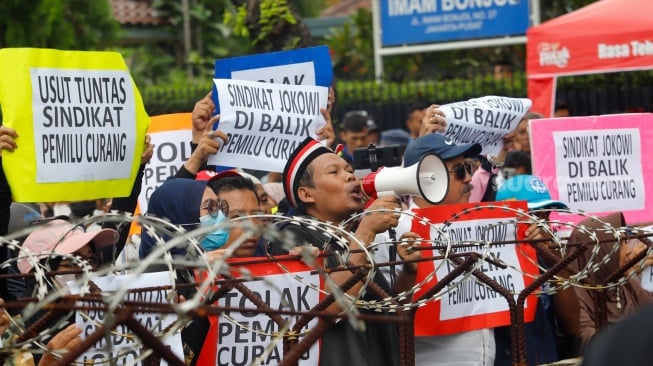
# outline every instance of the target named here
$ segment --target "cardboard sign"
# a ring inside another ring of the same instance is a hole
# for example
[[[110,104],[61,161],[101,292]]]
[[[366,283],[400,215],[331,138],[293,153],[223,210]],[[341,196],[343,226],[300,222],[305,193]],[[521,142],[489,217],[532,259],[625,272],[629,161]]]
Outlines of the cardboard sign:
[[[274,84],[317,86],[329,87],[333,80],[333,72],[328,46],[317,46],[314,47],[244,56],[216,60],[214,78],[219,79],[232,79],[263,82]],[[213,98],[217,113],[221,113],[217,95],[214,88]]]
[[[155,147],[153,155],[144,172],[141,192],[138,199],[138,204],[141,212],[147,212],[148,203],[151,195],[164,181],[175,175],[186,160],[188,160],[192,153],[190,143],[192,139],[191,121],[192,113],[178,113],[156,116],[151,117],[152,123],[148,132],[151,137],[151,142]]]
[[[105,364],[112,358],[116,364],[132,364],[141,365],[140,361],[135,363],[143,351],[139,345],[138,337],[134,334],[124,325],[118,325],[110,334],[109,340],[104,336],[96,344],[81,355],[77,360],[80,364]],[[93,282],[104,292],[113,292],[123,289],[153,288],[172,285],[170,272],[155,272],[135,275],[114,275],[92,278]],[[162,335],[165,329],[178,319],[176,314],[165,314],[146,312],[137,312],[133,315],[141,324],[156,335]],[[105,314],[97,311],[90,311],[85,313],[77,312],[76,317],[76,324],[82,331],[82,340],[94,333],[105,321]],[[168,297],[170,290],[159,290],[157,291],[126,293],[124,299],[131,301],[142,301],[154,303],[169,303]],[[164,344],[180,359],[184,359],[181,337],[181,332],[178,331],[172,335],[164,338],[159,337]],[[71,293],[79,293],[79,289],[71,286]],[[111,347],[111,354],[107,351]],[[107,344],[108,340],[112,344]]]
[[[274,338],[268,335],[280,331],[280,326],[266,314],[255,312],[246,312],[225,311],[224,315],[211,320],[211,327],[198,361],[201,365],[232,365],[236,364],[249,365],[262,355]],[[229,260],[231,267],[237,270],[232,272],[234,277],[239,277],[239,267],[244,267],[253,276],[265,276],[265,280],[247,281],[245,285],[273,309],[281,310],[308,311],[317,305],[320,300],[320,293],[315,289],[311,288],[308,284],[322,287],[322,280],[318,274],[311,274],[312,269],[299,261],[284,261],[283,264],[292,274],[285,273],[276,263],[251,264],[239,265],[238,262],[248,258]],[[232,290],[219,300],[218,306],[241,307],[256,309],[255,305],[237,290]],[[319,342],[317,342],[299,359],[299,365],[317,365],[319,358]],[[266,365],[279,364],[283,358],[283,345],[281,340],[261,363]],[[312,328],[318,323],[315,317],[302,331]],[[296,320],[290,317],[291,329]],[[298,281],[294,276],[302,277],[302,281]]]
[[[429,336],[451,334],[506,325],[510,324],[509,306],[505,298],[488,286],[476,281],[474,276],[461,281],[457,278],[453,281],[449,290],[439,301],[429,302],[415,313],[415,336]],[[447,225],[439,225],[447,234],[453,244],[473,241],[490,242],[508,241],[523,238],[526,227],[516,224],[517,215],[513,212],[496,209],[483,209],[474,211]],[[519,269],[519,271],[509,267],[505,269],[483,261],[479,270],[516,295],[532,282],[532,278],[521,273],[537,275],[539,270],[531,261],[535,261],[536,255],[535,250],[527,244],[505,244],[491,246],[490,250],[496,258]],[[418,263],[417,282],[422,281],[431,273],[436,272],[436,276],[417,292],[413,298],[418,298],[454,268],[455,264],[449,262],[436,261]],[[428,218],[433,223],[443,222],[462,210],[474,207],[474,203],[461,205],[447,205],[413,210],[418,216]],[[413,219],[411,230],[424,238],[438,239],[438,230]],[[527,298],[525,316],[527,322],[533,320],[537,298],[532,295]],[[527,210],[526,203],[521,201],[499,203],[508,207]],[[423,256],[435,256],[442,255],[439,250],[423,251]],[[462,248],[458,252],[470,252],[471,248]],[[424,243],[425,247],[433,244]]]
[[[649,208],[653,207],[653,186],[648,180],[653,174],[653,167],[642,163],[643,157],[650,156],[651,148],[645,142],[653,138],[653,132],[650,128],[653,119],[653,115],[647,113],[530,120],[531,148],[534,174],[542,178],[547,185],[553,198],[566,202],[571,209],[582,210],[592,214],[600,215],[618,210],[623,211],[628,223],[651,221],[653,214]]]
[[[214,79],[222,108],[220,116],[220,130],[228,134],[228,141],[222,145],[218,153],[209,157],[208,164],[246,168],[282,172],[289,156],[306,137],[316,137],[316,131],[327,124],[319,109],[327,107],[328,87],[269,84],[240,80]]]
[[[0,101],[3,113],[3,124],[16,130],[19,135],[16,152],[3,152],[3,166],[16,201],[38,202],[86,200],[100,198],[129,196],[140,162],[144,138],[149,122],[139,93],[120,54],[112,52],[92,52],[21,48],[0,50]]]
[[[481,154],[486,155],[497,156],[503,147],[503,137],[514,130],[523,117],[531,107],[531,100],[524,98],[514,98],[495,96],[486,96],[479,98],[474,98],[467,101],[453,103],[440,106],[440,110],[444,111],[447,124],[444,136],[452,140],[456,144],[479,143],[483,149]]]

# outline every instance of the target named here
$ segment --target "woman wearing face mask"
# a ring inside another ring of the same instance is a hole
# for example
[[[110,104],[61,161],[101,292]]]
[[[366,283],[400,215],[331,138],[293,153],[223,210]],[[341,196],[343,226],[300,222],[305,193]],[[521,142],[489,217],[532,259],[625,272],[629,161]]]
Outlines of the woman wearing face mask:
[[[207,182],[181,178],[173,178],[166,181],[152,193],[148,206],[148,214],[168,220],[171,224],[183,227],[186,231],[191,231],[203,225],[213,225],[225,221],[229,208],[225,201],[218,200],[216,194],[207,186]],[[182,331],[181,336],[185,354],[195,363],[200,352],[206,335],[210,325],[206,317],[195,317]],[[206,235],[200,239],[200,244],[208,256],[217,251],[226,243],[228,235],[226,231],[219,229]],[[156,249],[157,243],[155,237],[151,236],[148,230],[143,230],[139,253],[140,258],[145,258]],[[185,270],[177,270],[178,282],[195,282],[193,271]],[[184,257],[187,253],[187,247],[175,247],[170,250],[170,255]],[[179,293],[186,298],[192,296],[194,290],[189,287]],[[165,242],[173,238],[159,233]],[[159,268],[150,268],[155,271]],[[160,268],[162,271],[168,268]]]
[[[245,221],[238,218],[246,216],[253,216],[260,215],[264,213],[262,205],[257,194],[256,187],[253,181],[239,173],[226,174],[221,173],[210,179],[207,184],[218,196],[220,200],[227,203],[229,207],[228,220],[238,219],[238,225],[234,225],[229,230],[224,247],[227,248],[237,241],[239,245],[233,253],[233,257],[249,257],[254,256],[258,245],[261,239],[260,233],[256,232],[252,233],[245,228],[250,224],[257,227],[264,223],[258,218],[252,217]],[[213,259],[217,259],[221,255],[220,251],[216,251]]]
[[[161,218],[167,219],[171,224],[181,226],[188,231],[192,231],[202,225],[210,226],[225,221],[229,211],[228,202],[219,200],[213,190],[207,187],[207,182],[180,178],[173,178],[165,182],[153,192],[148,205],[148,214]],[[207,234],[202,238],[200,243],[204,250],[208,252],[218,249],[226,243],[228,233],[224,230],[219,229]],[[144,258],[151,253],[156,245],[156,240],[144,229],[139,250],[140,258]],[[173,256],[186,256],[186,248],[176,247],[169,250]],[[164,236],[164,240],[171,239]]]

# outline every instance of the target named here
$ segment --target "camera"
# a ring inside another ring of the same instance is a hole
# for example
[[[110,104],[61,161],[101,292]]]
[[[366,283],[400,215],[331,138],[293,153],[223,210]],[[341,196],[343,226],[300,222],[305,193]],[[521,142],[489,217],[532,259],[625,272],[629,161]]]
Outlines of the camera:
[[[403,150],[405,149],[405,146],[399,145],[394,145],[376,146],[371,143],[368,147],[362,148],[357,148],[353,150],[353,167],[356,172],[356,175],[362,174],[364,175],[381,167],[393,167],[402,165]]]

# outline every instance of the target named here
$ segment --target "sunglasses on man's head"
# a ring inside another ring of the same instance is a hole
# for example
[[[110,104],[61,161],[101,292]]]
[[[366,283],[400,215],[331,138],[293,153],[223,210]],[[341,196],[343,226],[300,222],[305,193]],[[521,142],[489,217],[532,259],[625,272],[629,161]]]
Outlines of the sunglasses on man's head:
[[[228,217],[229,211],[229,207],[228,202],[223,200],[208,199],[203,202],[203,204],[199,209],[206,209],[209,213],[214,218],[218,216],[220,211],[224,214],[225,217]]]
[[[357,116],[368,117],[368,112],[365,110],[356,110],[354,111],[350,111],[345,114],[344,118],[346,118],[350,116]]]
[[[463,181],[466,177],[467,174],[472,175],[472,165],[469,163],[461,163],[454,165],[451,170],[448,171],[451,173],[455,173],[456,180],[457,179]]]

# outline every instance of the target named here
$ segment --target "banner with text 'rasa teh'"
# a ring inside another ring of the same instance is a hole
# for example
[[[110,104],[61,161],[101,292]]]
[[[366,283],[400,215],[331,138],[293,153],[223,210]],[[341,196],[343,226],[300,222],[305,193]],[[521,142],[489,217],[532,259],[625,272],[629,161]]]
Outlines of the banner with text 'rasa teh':
[[[214,79],[221,107],[219,128],[228,135],[228,139],[221,147],[218,153],[209,157],[208,164],[263,170],[274,172],[282,172],[289,156],[306,137],[316,138],[316,131],[325,126],[326,121],[320,110],[326,107],[328,88],[319,86],[274,84],[230,79]]]
[[[652,145],[648,142],[653,140],[653,114],[644,113],[530,120],[529,124],[534,174],[539,176],[545,181],[553,198],[566,202],[571,209],[582,210],[592,214],[600,214],[618,211],[624,211],[627,222],[634,223],[653,220],[653,185],[650,180],[653,176],[653,167],[648,162],[653,152]]]
[[[526,98],[515,98],[496,96],[486,96],[479,98],[474,98],[469,100],[442,105],[439,109],[445,113],[446,129],[443,134],[457,144],[478,143],[483,147],[482,155],[497,156],[503,147],[503,137],[514,130],[532,105],[531,101]]]
[[[145,168],[142,183],[142,188],[138,199],[138,203],[141,212],[147,212],[149,199],[154,190],[157,188],[167,179],[174,176],[187,159],[188,160],[192,153],[190,144],[192,139],[191,123],[192,113],[177,113],[155,116],[151,116],[151,124],[148,133],[151,137],[151,143],[155,146],[153,155],[150,161]]]
[[[510,314],[507,300],[494,290],[476,280],[473,275],[461,282],[461,278],[456,278],[446,287],[448,291],[437,301],[431,301],[416,311],[414,330],[416,336],[427,336],[451,334],[480,329],[502,326],[510,324]],[[452,245],[473,242],[502,242],[523,239],[526,227],[516,223],[517,214],[512,211],[496,208],[473,210],[447,225],[441,224],[425,225],[418,219],[413,220],[411,230],[422,237],[440,241],[443,246],[447,242],[440,237],[436,227],[440,227],[448,235]],[[504,268],[483,261],[478,270],[492,279],[517,296],[524,288],[532,283],[533,275],[537,276],[536,257],[535,250],[527,244],[504,244],[489,246],[493,257],[509,265]],[[428,275],[435,272],[436,276],[420,289],[413,298],[417,299],[454,268],[455,263],[438,261],[418,263],[417,282],[423,281]],[[413,210],[420,217],[428,218],[432,223],[440,223],[444,222],[463,210],[472,208],[477,204],[462,204],[460,205],[447,205]],[[537,297],[532,295],[527,298],[524,318],[526,322],[532,321],[534,317]],[[526,211],[527,207],[524,201],[500,202],[502,206]],[[438,249],[423,251],[423,256],[438,256],[443,255]],[[467,247],[450,252],[468,252],[473,250]],[[425,242],[424,246],[438,245]]]
[[[12,153],[2,152],[3,167],[11,188],[14,200],[30,202],[69,201],[129,196],[140,164],[145,134],[150,122],[139,93],[120,54],[112,52],[63,51],[47,49],[9,48],[0,50],[0,102],[3,114],[3,125],[15,129],[19,136],[16,141],[18,148]]]
[[[226,309],[220,317],[211,319],[211,325],[198,360],[198,365],[247,365],[256,364],[255,360],[263,355],[266,350],[274,341],[276,335],[282,328],[270,315],[256,311],[257,307],[237,289],[233,289],[219,300],[218,305]],[[239,261],[247,261],[247,258],[229,260],[230,267],[235,270],[231,273],[234,278],[239,277],[244,267],[249,275],[263,278],[242,283],[272,309],[302,312],[306,312],[314,308],[321,299],[318,289],[324,287],[320,275],[310,272],[314,269],[299,261],[282,261],[285,270],[275,263],[239,264]],[[301,366],[317,365],[319,360],[320,342],[315,342],[310,349],[298,359]],[[260,363],[264,365],[278,365],[283,358],[283,345],[280,340]],[[299,333],[299,342],[303,339],[307,330],[313,328],[317,323],[317,317],[308,323]],[[296,322],[297,316],[280,315],[285,320],[290,320],[290,331]],[[245,308],[253,311],[237,312],[232,308]]]

